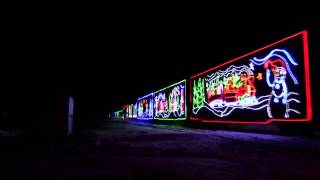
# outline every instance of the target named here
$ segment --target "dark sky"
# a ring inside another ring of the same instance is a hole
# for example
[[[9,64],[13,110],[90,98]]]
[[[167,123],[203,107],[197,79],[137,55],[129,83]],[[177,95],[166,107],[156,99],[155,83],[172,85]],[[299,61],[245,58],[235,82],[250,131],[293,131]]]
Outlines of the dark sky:
[[[5,101],[18,101],[22,99],[28,102],[55,94],[71,94],[89,104],[99,104],[99,108],[107,111],[116,109],[127,103],[133,103],[136,98],[207,69],[233,58],[244,54],[307,28],[311,28],[315,32],[319,21],[316,21],[316,13],[309,4],[298,4],[294,6],[280,5],[270,5],[261,3],[254,7],[232,5],[220,6],[216,5],[205,9],[179,6],[173,7],[165,5],[160,6],[152,5],[149,9],[139,5],[123,5],[95,7],[81,7],[73,6],[66,8],[45,8],[18,14],[13,12],[6,14],[7,20],[5,28],[7,38],[5,52],[9,53],[1,63],[2,89],[2,96]]]

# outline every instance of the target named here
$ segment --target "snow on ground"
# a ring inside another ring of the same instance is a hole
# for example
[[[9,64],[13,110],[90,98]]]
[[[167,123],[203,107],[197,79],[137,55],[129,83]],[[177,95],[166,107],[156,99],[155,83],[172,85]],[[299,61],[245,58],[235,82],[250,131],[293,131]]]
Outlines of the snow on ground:
[[[122,148],[120,155],[125,154],[130,157],[145,156],[150,157],[156,162],[166,161],[165,170],[170,170],[180,175],[185,174],[189,177],[197,179],[195,174],[200,174],[199,178],[203,176],[204,179],[211,177],[228,178],[232,177],[235,178],[263,179],[284,178],[320,177],[318,169],[320,162],[320,139],[314,138],[310,139],[299,137],[270,134],[216,130],[187,129],[175,128],[166,129],[155,126],[150,127],[146,126],[140,126],[129,124],[120,124],[117,130],[113,130],[120,134],[115,134],[111,131],[100,131],[95,133],[99,134],[99,142],[106,142],[116,144]],[[173,162],[177,163],[181,161],[185,162],[179,166],[169,165]],[[157,163],[151,163],[150,167],[162,167]],[[193,170],[188,169],[193,166]],[[116,151],[111,153],[118,154]]]
[[[21,143],[14,144],[17,149],[13,151],[9,148],[3,148],[0,156],[2,170],[1,179],[86,179],[171,179],[320,179],[320,139],[316,137],[308,138],[261,133],[185,128],[177,126],[153,125],[140,125],[125,123],[116,123],[112,122],[100,129],[92,130],[86,133],[76,135],[73,139],[66,143],[43,145]]]

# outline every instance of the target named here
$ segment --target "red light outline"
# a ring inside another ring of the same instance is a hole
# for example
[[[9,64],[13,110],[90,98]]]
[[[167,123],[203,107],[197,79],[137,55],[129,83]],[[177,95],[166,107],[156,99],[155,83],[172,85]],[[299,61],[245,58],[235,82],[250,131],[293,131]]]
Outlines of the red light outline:
[[[312,110],[311,91],[310,74],[308,41],[308,34],[307,30],[304,30],[288,37],[282,39],[276,42],[263,47],[246,54],[233,59],[226,62],[210,69],[202,72],[190,77],[190,88],[193,88],[192,81],[194,78],[223,66],[231,63],[250,55],[268,48],[292,38],[302,35],[303,51],[304,57],[304,61],[305,67],[304,65],[305,75],[305,80],[306,102],[306,117],[301,119],[274,119],[272,118],[265,121],[259,122],[261,121],[254,121],[250,122],[244,121],[221,120],[213,120],[197,118],[192,117],[192,114],[190,114],[190,120],[198,120],[204,122],[216,123],[233,124],[268,124],[272,122],[278,121],[279,122],[308,122],[312,120]],[[190,89],[190,107],[192,104],[192,89]]]
[[[312,106],[311,89],[310,75],[309,56],[308,39],[308,35],[307,31],[302,31],[303,37],[302,41],[303,41],[304,60],[305,64],[305,71],[306,95],[307,113],[307,117],[305,118],[309,121],[313,120],[312,119]]]
[[[128,118],[129,117],[125,117],[126,110],[125,112],[124,110],[123,120],[127,120]],[[130,105],[123,105],[122,109],[128,109],[126,108]]]

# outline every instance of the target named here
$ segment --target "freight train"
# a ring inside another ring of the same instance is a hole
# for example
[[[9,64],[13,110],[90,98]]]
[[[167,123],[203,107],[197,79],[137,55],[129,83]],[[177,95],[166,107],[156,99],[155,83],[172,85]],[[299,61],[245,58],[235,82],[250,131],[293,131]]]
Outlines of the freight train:
[[[280,124],[310,122],[312,118],[311,86],[310,81],[308,43],[308,31],[303,31],[231,60],[156,91],[150,93],[137,99],[137,102],[124,106],[121,113],[119,111],[113,114],[122,115],[118,117],[126,120],[135,119],[147,121],[154,120],[160,120],[193,121],[211,123],[238,124],[268,124],[274,122],[280,122]]]

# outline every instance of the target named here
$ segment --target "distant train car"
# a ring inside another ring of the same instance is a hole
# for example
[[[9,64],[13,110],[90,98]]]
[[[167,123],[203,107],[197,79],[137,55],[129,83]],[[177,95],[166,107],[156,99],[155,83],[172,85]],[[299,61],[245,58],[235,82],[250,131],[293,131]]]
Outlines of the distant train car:
[[[123,106],[123,119],[125,120],[130,119],[137,118],[138,109],[137,104],[136,102],[135,104],[131,104]]]
[[[162,89],[155,92],[154,93],[153,108],[154,106],[154,119],[163,120],[186,120],[187,116],[186,92],[186,80],[182,80],[182,81],[176,83]]]
[[[138,109],[137,119],[146,120],[152,120],[153,118],[153,93],[148,94],[138,99],[138,103],[137,101],[138,107],[137,111]]]
[[[112,112],[108,114],[108,118],[111,119],[117,119],[117,120],[125,118],[124,117],[124,111],[122,110],[117,110],[119,111]]]
[[[123,119],[125,120],[131,118],[129,117],[133,115],[131,114],[132,112],[131,106],[130,105],[127,105],[123,106]]]

